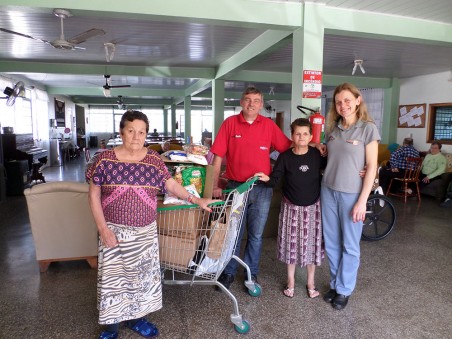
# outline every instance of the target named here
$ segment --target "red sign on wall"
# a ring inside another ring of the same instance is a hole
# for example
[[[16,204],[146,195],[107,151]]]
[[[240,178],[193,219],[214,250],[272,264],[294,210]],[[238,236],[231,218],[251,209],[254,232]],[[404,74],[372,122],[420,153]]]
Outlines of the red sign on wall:
[[[322,71],[304,70],[303,73],[303,91],[302,98],[320,98],[322,90]]]

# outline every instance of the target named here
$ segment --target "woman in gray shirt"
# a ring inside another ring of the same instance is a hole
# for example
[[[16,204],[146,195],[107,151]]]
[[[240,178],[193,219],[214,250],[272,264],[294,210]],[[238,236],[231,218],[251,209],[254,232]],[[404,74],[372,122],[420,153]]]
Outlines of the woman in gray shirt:
[[[380,136],[376,126],[368,113],[366,106],[359,90],[353,85],[349,83],[344,83],[335,88],[333,99],[333,104],[327,115],[326,138],[328,157],[328,161],[322,182],[321,196],[323,231],[325,246],[330,268],[330,289],[324,296],[324,300],[332,304],[333,308],[340,310],[346,307],[349,297],[355,288],[360,258],[360,240],[363,222],[365,218],[367,200],[372,188],[377,169],[378,144]],[[359,175],[359,172],[365,166],[367,170],[363,180]]]

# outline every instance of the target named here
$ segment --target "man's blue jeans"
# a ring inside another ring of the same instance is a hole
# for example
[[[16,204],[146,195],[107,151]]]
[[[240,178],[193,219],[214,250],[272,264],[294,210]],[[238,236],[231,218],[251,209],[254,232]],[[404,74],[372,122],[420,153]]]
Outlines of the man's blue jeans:
[[[241,226],[236,248],[234,254],[240,258],[240,247],[245,228],[247,228],[247,237],[244,256],[243,259],[250,269],[252,275],[257,275],[259,271],[259,264],[262,247],[262,236],[266,224],[273,193],[273,189],[262,184],[258,184],[252,188],[249,194],[247,204],[244,213]],[[237,270],[238,264],[236,260],[232,259],[228,264],[222,273],[235,275]],[[240,183],[230,180],[226,188],[231,189],[240,185]]]

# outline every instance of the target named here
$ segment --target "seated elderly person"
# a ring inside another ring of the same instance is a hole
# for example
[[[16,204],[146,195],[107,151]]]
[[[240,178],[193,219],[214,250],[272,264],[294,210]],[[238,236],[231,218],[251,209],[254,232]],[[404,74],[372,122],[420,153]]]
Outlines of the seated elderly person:
[[[384,193],[386,193],[388,189],[391,178],[403,178],[407,167],[407,157],[420,157],[419,152],[413,147],[413,138],[405,138],[401,147],[400,147],[391,154],[389,168],[382,168],[379,173],[379,183],[382,188]]]
[[[427,154],[423,162],[420,177],[420,189],[426,186],[433,181],[440,179],[442,174],[446,172],[447,161],[446,157],[441,153],[442,144],[437,141],[433,141],[431,145],[429,154]]]

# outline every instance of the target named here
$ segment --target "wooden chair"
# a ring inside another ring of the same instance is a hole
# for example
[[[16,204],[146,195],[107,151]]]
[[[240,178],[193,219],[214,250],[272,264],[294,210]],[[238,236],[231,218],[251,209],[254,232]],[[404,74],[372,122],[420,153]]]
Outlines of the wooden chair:
[[[183,149],[182,145],[170,143],[169,148],[169,150],[183,150]]]
[[[423,158],[417,158],[407,157],[407,167],[403,178],[391,178],[389,186],[386,195],[391,195],[400,197],[404,197],[405,204],[408,196],[409,197],[417,196],[419,204],[421,200],[419,186],[419,177],[421,170]],[[402,192],[391,192],[391,187],[394,180],[396,180],[402,183]],[[414,184],[415,190],[410,192],[410,184]]]
[[[147,146],[148,148],[160,153],[162,152],[162,148],[160,144],[151,144]]]

